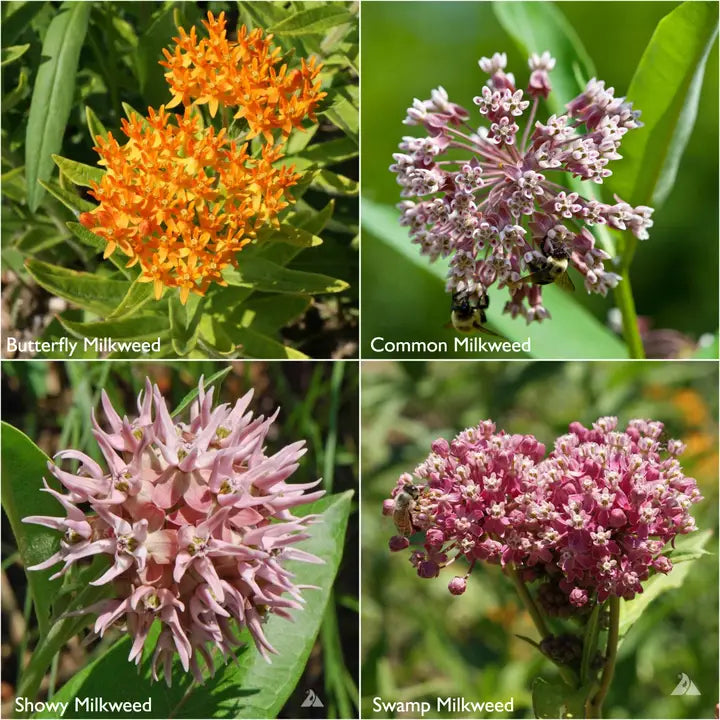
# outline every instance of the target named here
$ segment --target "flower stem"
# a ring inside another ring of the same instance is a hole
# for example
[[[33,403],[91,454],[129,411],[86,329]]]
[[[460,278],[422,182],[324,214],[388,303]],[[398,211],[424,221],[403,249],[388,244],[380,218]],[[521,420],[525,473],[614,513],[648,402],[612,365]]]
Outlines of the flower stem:
[[[605,663],[600,682],[600,687],[593,699],[590,708],[593,712],[589,717],[602,718],[602,705],[607,694],[613,677],[617,656],[617,652],[619,637],[620,599],[615,596],[611,596],[609,600],[610,616],[610,623],[607,643]]]
[[[630,357],[636,359],[645,359],[645,353],[639,330],[637,316],[630,278],[630,265],[634,255],[636,242],[634,238],[630,238],[622,256],[621,279],[614,291],[617,305],[621,313],[623,328],[623,332],[628,349]]]
[[[551,633],[544,619],[526,586],[521,578],[518,570],[514,567],[508,567],[509,574],[523,603],[528,611],[542,639],[548,637]]]

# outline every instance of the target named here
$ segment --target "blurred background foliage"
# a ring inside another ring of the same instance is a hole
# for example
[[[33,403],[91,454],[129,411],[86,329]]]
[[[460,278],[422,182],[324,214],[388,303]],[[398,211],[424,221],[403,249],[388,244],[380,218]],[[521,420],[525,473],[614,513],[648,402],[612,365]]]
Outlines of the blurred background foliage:
[[[94,408],[101,425],[104,421],[99,394],[104,388],[118,412],[137,416],[136,398],[147,377],[158,385],[172,410],[197,384],[201,374],[208,378],[228,365],[214,362],[141,363],[113,362],[31,362],[3,363],[2,386],[2,419],[23,431],[49,456],[64,448],[76,448],[103,462],[91,432],[90,413]],[[300,483],[323,478],[322,487],[330,494],[358,488],[358,381],[356,364],[343,362],[261,363],[235,362],[224,379],[214,383],[216,400],[232,403],[252,387],[255,392],[250,408],[255,414],[271,415],[279,405],[282,411],[268,434],[268,448],[273,452],[285,445],[305,438],[309,450],[291,480]],[[318,709],[300,707],[308,689],[312,688],[324,702],[323,717],[356,717],[358,656],[358,542],[357,513],[351,513],[344,555],[335,583],[334,602],[329,605],[321,631],[301,679],[280,717],[318,717]],[[2,646],[3,674],[2,715],[7,718],[18,671],[18,659],[27,655],[35,637],[30,602],[26,602],[25,577],[8,521],[3,517],[2,533],[3,613]],[[57,687],[118,639],[112,634],[86,650],[75,637],[58,658],[43,688],[46,693],[50,682]]]
[[[533,678],[554,673],[550,663],[515,634],[536,638],[536,630],[509,582],[497,567],[481,566],[472,573],[465,595],[453,598],[446,588],[450,579],[464,570],[444,570],[436,580],[421,580],[408,561],[408,553],[390,554],[387,543],[394,532],[391,519],[381,515],[381,505],[402,472],[410,472],[429,454],[431,442],[438,437],[450,439],[461,430],[487,417],[510,433],[532,433],[548,445],[576,419],[587,425],[603,415],[617,415],[622,423],[637,416],[663,420],[670,435],[688,443],[681,461],[687,475],[695,477],[705,499],[692,510],[699,528],[716,531],[706,548],[711,553],[697,560],[681,588],[663,594],[653,602],[623,641],[612,688],[605,704],[606,718],[714,718],[718,687],[718,425],[718,382],[715,362],[612,362],[576,363],[516,361],[511,363],[365,362],[362,367],[362,452],[362,704],[365,715],[372,718],[372,698],[379,695],[386,701],[431,700],[438,696],[505,702],[514,697],[515,717],[532,717],[530,689]],[[701,691],[701,696],[670,696],[682,673],[686,673]]]
[[[363,5],[362,172],[363,197],[386,207],[400,202],[400,189],[388,167],[403,135],[418,135],[417,129],[401,124],[412,98],[427,99],[432,89],[442,84],[451,99],[470,110],[472,122],[481,121],[471,98],[478,95],[486,76],[478,69],[478,58],[506,51],[509,71],[514,73],[521,87],[525,87],[529,72],[526,59],[497,21],[491,2],[370,2]],[[639,243],[631,274],[638,315],[646,317],[654,329],[674,328],[696,341],[703,334],[718,330],[718,46],[716,41],[708,59],[696,123],[679,168],[675,186],[663,206],[655,214],[650,240]],[[414,265],[364,227],[362,277],[368,290],[363,294],[362,356],[379,357],[369,348],[372,337],[381,335],[392,340],[448,340],[452,346],[453,330],[442,330],[449,317],[450,301],[441,282],[426,269]],[[625,96],[631,78],[659,20],[680,4],[672,2],[559,2],[557,8],[571,24],[595,64],[598,78],[615,88],[617,96]],[[589,296],[579,284],[574,298],[604,323],[613,304],[612,297]],[[500,307],[493,307],[489,315],[502,312]],[[604,190],[612,190],[610,178]],[[540,109],[538,119],[547,115]]]

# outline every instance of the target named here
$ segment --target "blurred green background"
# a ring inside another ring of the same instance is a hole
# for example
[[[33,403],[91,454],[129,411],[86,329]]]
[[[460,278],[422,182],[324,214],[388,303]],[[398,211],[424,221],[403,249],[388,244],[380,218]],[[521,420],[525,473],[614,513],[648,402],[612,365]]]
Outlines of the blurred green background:
[[[253,363],[249,362],[221,363],[208,361],[163,363],[151,362],[3,362],[2,373],[2,419],[23,431],[49,456],[65,448],[79,449],[106,465],[91,432],[90,413],[94,409],[101,425],[104,421],[99,392],[105,389],[118,413],[137,416],[136,398],[147,377],[157,384],[172,411],[194,387],[202,374],[206,380],[224,368],[230,370],[223,380],[215,381],[214,406],[220,401],[232,403],[253,387],[255,392],[249,409],[268,418],[279,405],[281,414],[268,432],[267,445],[271,452],[304,438],[309,449],[290,481],[302,483],[324,478],[321,487],[331,494],[358,488],[358,372],[356,363],[336,362]],[[356,717],[358,660],[358,539],[357,512],[351,512],[344,554],[321,630],[303,675],[279,717]],[[27,658],[37,636],[26,591],[26,580],[9,523],[2,517],[3,620],[2,646],[3,680],[2,717],[11,717],[19,658]],[[51,682],[58,689],[68,678],[118,639],[112,632],[86,649],[74,638],[58,657]],[[301,708],[308,689],[313,689],[324,701],[325,709]]]
[[[510,583],[495,566],[476,567],[464,596],[452,597],[446,583],[466,566],[444,570],[436,580],[421,580],[408,561],[409,552],[390,554],[386,543],[395,532],[390,518],[381,515],[381,505],[402,472],[410,472],[429,454],[431,442],[438,437],[450,439],[462,429],[488,417],[511,433],[532,433],[548,445],[576,419],[587,425],[603,415],[617,415],[622,423],[637,416],[662,420],[671,435],[688,443],[681,461],[687,475],[695,477],[705,499],[692,509],[699,528],[715,530],[706,548],[711,553],[696,561],[683,585],[656,598],[629,633],[621,646],[615,678],[604,707],[605,718],[713,718],[718,694],[718,453],[717,444],[718,382],[715,362],[625,362],[563,363],[559,362],[401,363],[372,361],[362,363],[362,448],[363,485],[361,511],[362,541],[362,705],[366,717],[373,717],[372,698],[379,695],[386,701],[430,700],[434,704],[436,696],[462,696],[469,700],[506,701],[514,697],[515,717],[533,717],[529,690],[535,676],[553,677],[554,667],[515,634],[536,638],[536,631]],[[671,696],[681,673],[686,673],[701,691],[701,696]]]
[[[452,100],[469,109],[473,123],[481,118],[472,102],[486,78],[477,65],[478,58],[500,51],[508,53],[508,68],[524,88],[528,77],[527,57],[521,56],[496,19],[490,2],[366,2],[362,9],[362,197],[391,208],[400,200],[398,185],[388,167],[402,135],[419,135],[418,129],[401,124],[412,98],[427,99],[432,89],[442,84]],[[649,318],[654,328],[674,328],[696,340],[704,333],[716,332],[718,324],[718,52],[717,40],[708,60],[695,128],[682,160],[673,191],[655,216],[650,240],[639,243],[631,274],[638,314]],[[453,331],[442,327],[449,319],[449,301],[442,282],[377,239],[373,229],[363,228],[362,357],[383,357],[369,348],[372,337],[381,335],[390,340],[447,340],[452,348]],[[671,2],[560,2],[557,6],[575,29],[606,85],[615,87],[617,96],[625,95],[633,73],[658,21],[679,4]],[[579,284],[574,297],[604,323],[613,304],[612,297],[588,296]],[[397,231],[398,211],[393,211],[389,225]],[[606,200],[612,201],[611,184],[605,184]],[[499,304],[490,309],[490,318],[501,311]],[[541,108],[538,119],[548,116]]]

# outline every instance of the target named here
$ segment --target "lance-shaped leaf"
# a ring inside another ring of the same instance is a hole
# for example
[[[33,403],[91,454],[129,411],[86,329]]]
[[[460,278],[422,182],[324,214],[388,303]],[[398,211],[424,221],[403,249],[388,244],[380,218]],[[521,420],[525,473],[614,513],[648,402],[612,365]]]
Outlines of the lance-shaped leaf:
[[[349,287],[347,283],[341,280],[320,274],[291,270],[259,257],[241,262],[237,269],[228,269],[223,272],[223,278],[232,286],[249,287],[259,291],[310,295],[341,292]]]

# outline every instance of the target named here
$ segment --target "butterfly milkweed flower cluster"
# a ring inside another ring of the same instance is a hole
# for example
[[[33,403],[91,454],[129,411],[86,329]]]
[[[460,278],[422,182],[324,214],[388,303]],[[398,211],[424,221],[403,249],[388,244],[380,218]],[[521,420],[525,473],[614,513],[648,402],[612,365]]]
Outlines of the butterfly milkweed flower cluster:
[[[568,103],[566,113],[535,122],[539,101],[551,93],[550,72],[556,64],[548,52],[529,58],[530,76],[525,92],[517,87],[513,74],[505,72],[506,53],[497,53],[478,62],[489,78],[474,102],[486,125],[472,126],[469,111],[451,101],[442,86],[432,91],[430,100],[415,100],[403,123],[424,128],[426,137],[404,136],[392,167],[402,188],[401,224],[409,227],[412,240],[433,261],[440,257],[451,257],[446,291],[482,298],[494,283],[509,289],[510,297],[503,312],[524,317],[528,323],[550,317],[542,302],[542,284],[517,282],[550,257],[566,259],[583,275],[586,291],[605,295],[621,278],[605,269],[609,255],[595,246],[595,239],[588,228],[600,223],[617,230],[629,230],[640,240],[648,238],[653,209],[646,206],[633,207],[616,197],[614,205],[586,198],[564,186],[567,175],[601,184],[611,173],[609,162],[621,158],[619,151],[623,135],[641,126],[639,115],[625,99],[614,97],[614,89],[593,78],[582,93]]]
[[[109,427],[105,431],[92,416],[93,432],[108,468],[104,468],[79,450],[58,452],[55,461],[79,461],[79,469],[72,473],[50,461],[49,470],[67,492],[58,492],[45,484],[44,490],[56,498],[65,510],[66,517],[30,516],[23,520],[63,532],[59,550],[45,561],[28,569],[40,570],[64,563],[53,578],[64,575],[77,561],[97,555],[109,557],[110,567],[89,584],[112,586],[113,596],[73,614],[97,613],[93,632],[101,637],[111,626],[122,625],[133,641],[128,659],[139,664],[151,624],[158,620],[161,628],[152,660],[152,677],[157,680],[160,666],[170,686],[173,657],[178,656],[183,668],[203,682],[202,658],[210,674],[214,674],[213,648],[227,659],[240,643],[234,629],[246,627],[263,657],[275,651],[263,632],[263,621],[272,613],[289,618],[289,610],[303,608],[302,588],[284,566],[287,559],[320,564],[324,561],[293,546],[307,537],[307,527],[318,520],[318,515],[294,516],[291,509],[317,500],[325,491],[304,492],[321,481],[293,485],[287,482],[306,451],[303,441],[293,443],[272,454],[266,454],[266,440],[280,409],[267,419],[248,411],[252,390],[231,406],[226,403],[213,408],[213,390],[205,391],[202,378],[187,422],[173,419],[157,386],[147,380],[144,394],[140,392],[137,418],[119,417],[103,390],[102,403]]]
[[[278,163],[284,156],[284,139],[308,117],[314,121],[314,107],[327,94],[320,90],[319,65],[303,60],[299,69],[289,70],[279,48],[259,28],[249,33],[243,25],[236,40],[228,40],[224,13],[209,15],[204,23],[209,37],[198,40],[194,26],[188,35],[181,27],[174,53],[165,50],[166,77],[173,99],[156,111],[149,107],[147,118],[134,115],[121,123],[127,141],[121,145],[109,132],[106,140],[98,135],[96,149],[106,170],[100,183],[94,184],[91,194],[101,204],[94,210],[80,215],[80,223],[106,241],[105,258],[117,248],[129,258],[128,266],[140,264],[140,282],[154,282],[154,295],[159,299],[165,287],[179,289],[183,304],[191,292],[203,295],[212,282],[224,285],[222,269],[237,264],[237,254],[265,224],[278,225],[277,215],[293,200],[287,192],[302,176]],[[236,108],[233,135],[241,127],[240,136],[231,137],[227,128],[204,127],[197,107],[206,104],[213,118],[219,107]],[[251,155],[249,141],[261,134],[263,139],[261,151]],[[185,111],[177,114],[167,109],[183,103]]]
[[[403,474],[383,508],[385,515],[393,512],[395,495],[414,484],[418,495],[410,514],[414,528],[422,535],[423,548],[412,552],[410,559],[421,578],[436,578],[440,570],[465,557],[470,569],[449,581],[449,591],[457,596],[465,591],[469,575],[478,562],[487,562],[518,570],[525,581],[540,580],[538,595],[543,607],[557,615],[605,601],[610,596],[631,599],[643,590],[642,583],[654,573],[669,573],[673,566],[668,554],[677,536],[697,529],[689,508],[702,499],[695,480],[684,475],[679,459],[685,446],[677,440],[662,441],[663,423],[633,419],[621,430],[616,417],[601,417],[589,428],[573,421],[568,433],[556,439],[552,453],[532,435],[506,434],[488,420],[463,431],[450,442],[440,438],[433,443],[431,454],[411,474]],[[408,537],[396,536],[390,540],[390,550],[401,551],[409,547]]]

